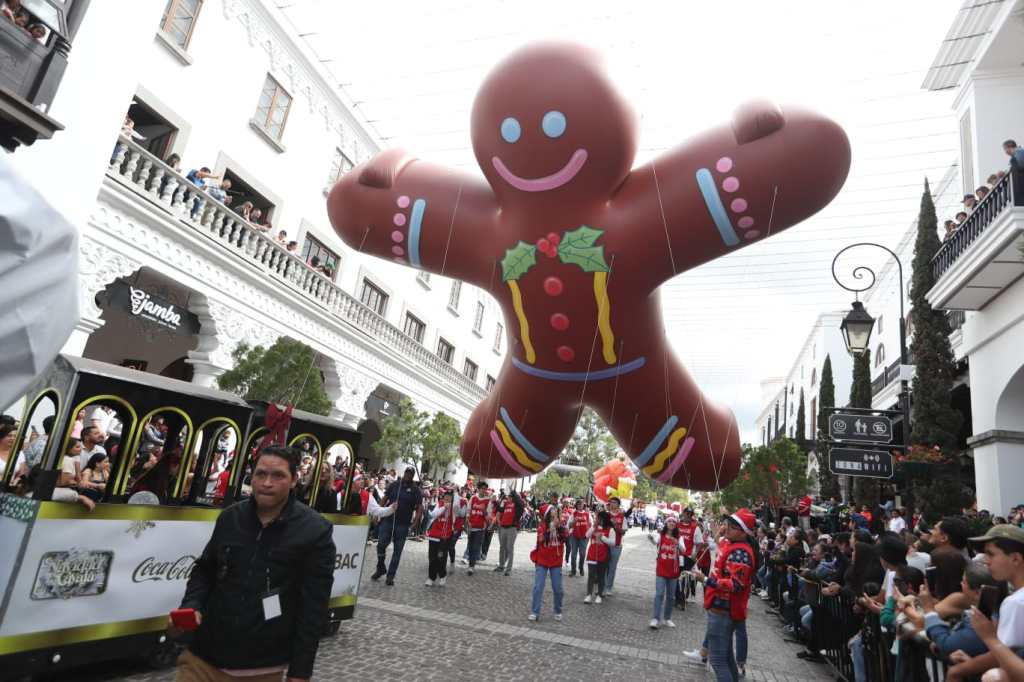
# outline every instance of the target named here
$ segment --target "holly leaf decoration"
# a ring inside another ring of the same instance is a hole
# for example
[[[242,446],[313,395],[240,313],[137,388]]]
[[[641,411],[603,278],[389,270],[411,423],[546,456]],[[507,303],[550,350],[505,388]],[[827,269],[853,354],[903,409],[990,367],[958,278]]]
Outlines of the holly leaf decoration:
[[[502,270],[502,281],[517,280],[528,272],[536,263],[536,246],[520,241],[513,248],[507,249],[501,262]]]
[[[562,263],[578,265],[584,272],[608,272],[610,269],[604,258],[604,246],[594,246],[604,231],[583,225],[576,229],[564,233],[558,246],[558,256]]]

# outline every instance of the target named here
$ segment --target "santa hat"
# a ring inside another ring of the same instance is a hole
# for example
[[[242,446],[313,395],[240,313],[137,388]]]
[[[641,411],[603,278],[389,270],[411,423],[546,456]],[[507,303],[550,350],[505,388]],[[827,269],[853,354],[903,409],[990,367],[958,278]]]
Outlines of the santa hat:
[[[741,508],[728,518],[742,529],[747,535],[754,535],[756,524],[756,518],[752,512],[746,508]]]

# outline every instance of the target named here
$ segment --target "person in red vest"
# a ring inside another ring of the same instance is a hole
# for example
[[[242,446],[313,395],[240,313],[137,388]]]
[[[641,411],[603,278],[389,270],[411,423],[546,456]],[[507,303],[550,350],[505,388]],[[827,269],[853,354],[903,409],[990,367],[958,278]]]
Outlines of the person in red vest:
[[[480,559],[485,529],[490,515],[491,500],[487,490],[487,483],[481,480],[477,484],[477,492],[469,499],[468,520],[468,564],[467,575],[473,575],[476,564]]]
[[[503,489],[497,504],[497,516],[499,540],[499,560],[494,572],[503,572],[505,576],[509,576],[513,567],[514,547],[525,505],[516,491],[512,489],[506,493]]]
[[[694,579],[705,583],[704,604],[707,614],[706,636],[709,662],[718,682],[738,682],[740,675],[733,649],[734,634],[739,624],[745,622],[753,575],[756,569],[756,559],[751,538],[756,525],[756,518],[747,508],[741,508],[726,519],[725,538],[729,543],[722,546],[710,576],[706,577],[699,571],[690,572]]]
[[[563,590],[562,585],[562,566],[564,555],[564,546],[568,533],[567,529],[561,522],[560,512],[557,505],[549,505],[538,527],[536,547],[531,554],[531,558],[535,563],[535,577],[532,596],[532,607],[528,620],[536,622],[539,618],[544,587],[548,576],[550,576],[554,601],[554,620],[562,621]]]
[[[811,530],[810,520],[811,514],[811,508],[813,501],[811,495],[804,495],[798,502],[797,507],[798,523],[805,533]]]
[[[653,613],[650,628],[656,631],[662,623],[671,629],[676,627],[671,618],[676,588],[680,574],[680,559],[686,552],[685,539],[681,536],[677,520],[674,514],[668,514],[663,527],[656,538],[650,533],[647,538],[657,547],[656,568],[656,589],[654,598]]]
[[[435,585],[443,587],[446,583],[448,551],[448,547],[454,532],[456,517],[455,497],[453,491],[445,489],[442,493],[437,505],[430,513],[426,534],[428,542],[428,577],[424,585],[430,587]]]
[[[601,604],[604,596],[605,582],[610,546],[614,545],[611,516],[607,511],[602,510],[597,514],[595,524],[588,529],[590,540],[586,553],[586,562],[588,567],[587,592],[583,603],[590,603]]]
[[[621,555],[622,548],[621,545],[623,536],[626,530],[625,525],[625,515],[621,508],[621,500],[617,497],[611,497],[609,500],[608,510],[611,516],[615,535],[615,544],[610,551],[609,564],[606,579],[606,587],[605,596],[613,595],[613,590],[618,562]]]
[[[583,577],[588,543],[588,534],[591,524],[591,514],[586,509],[585,501],[581,499],[576,501],[574,510],[568,520],[568,526],[571,531],[568,541],[569,549],[570,577],[576,577],[578,565],[578,574]]]
[[[468,489],[463,489],[463,495],[455,495],[455,522],[453,535],[449,543],[448,553],[451,566],[455,565],[456,545],[464,529],[465,522],[469,509],[469,504],[466,495],[468,495]]]
[[[702,558],[701,554],[705,547],[703,535],[699,523],[694,517],[692,507],[685,507],[682,512],[682,517],[678,524],[680,537],[684,540],[685,549],[682,555],[683,570],[689,571],[695,568],[697,559]],[[680,586],[676,596],[677,602],[683,602],[696,595],[696,582],[687,580],[688,585]],[[688,587],[689,595],[684,593],[684,587]]]

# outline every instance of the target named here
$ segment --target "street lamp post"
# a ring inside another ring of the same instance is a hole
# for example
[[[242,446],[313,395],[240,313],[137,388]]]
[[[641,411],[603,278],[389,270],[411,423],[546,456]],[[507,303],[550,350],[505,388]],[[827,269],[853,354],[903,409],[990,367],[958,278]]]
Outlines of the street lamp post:
[[[838,252],[832,261],[832,277],[841,287],[856,294],[870,289],[876,282],[875,272],[865,265],[853,268],[852,275],[855,280],[863,280],[867,274],[871,280],[859,288],[845,285],[836,274],[836,264],[841,255],[847,251],[856,247],[869,246],[879,248],[890,254],[895,261],[898,269],[899,283],[900,319],[899,323],[900,345],[900,377],[901,387],[899,398],[903,421],[903,444],[906,453],[910,443],[910,409],[909,386],[907,378],[908,352],[906,338],[906,326],[904,302],[903,266],[897,254],[883,245],[871,242],[863,242],[848,246]],[[859,300],[855,300],[850,311],[840,325],[848,351],[853,355],[867,351],[874,320]]]

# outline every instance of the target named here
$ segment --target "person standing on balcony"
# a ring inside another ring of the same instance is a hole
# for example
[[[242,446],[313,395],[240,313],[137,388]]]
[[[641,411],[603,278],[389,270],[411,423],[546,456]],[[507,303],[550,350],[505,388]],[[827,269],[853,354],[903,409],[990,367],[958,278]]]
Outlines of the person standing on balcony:
[[[1010,158],[1009,165],[1012,170],[1020,173],[1024,173],[1024,148],[1018,147],[1016,141],[1012,139],[1008,139],[1003,144],[1004,151]]]
[[[977,205],[977,200],[974,194],[965,194],[962,202],[964,206],[965,212],[969,214],[974,210]]]

